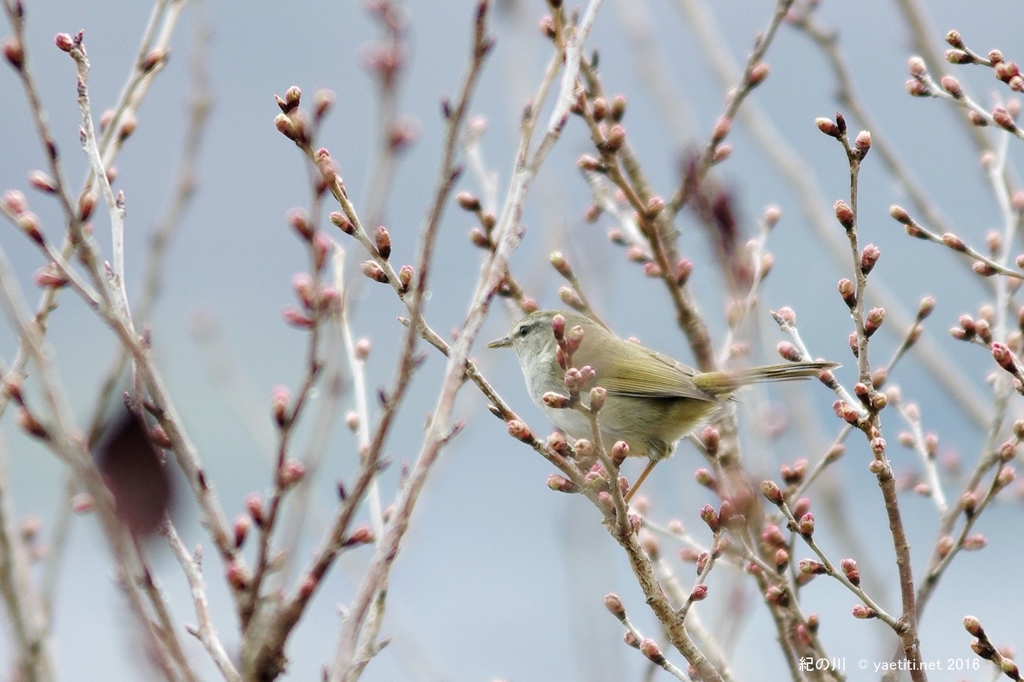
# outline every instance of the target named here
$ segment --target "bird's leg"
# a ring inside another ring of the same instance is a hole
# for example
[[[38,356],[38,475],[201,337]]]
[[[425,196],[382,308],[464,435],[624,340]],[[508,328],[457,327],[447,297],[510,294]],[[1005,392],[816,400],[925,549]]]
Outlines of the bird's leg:
[[[632,498],[649,475],[658,462],[659,460],[653,459],[649,459],[648,463],[633,485],[628,491],[624,497],[624,502],[629,503]]]

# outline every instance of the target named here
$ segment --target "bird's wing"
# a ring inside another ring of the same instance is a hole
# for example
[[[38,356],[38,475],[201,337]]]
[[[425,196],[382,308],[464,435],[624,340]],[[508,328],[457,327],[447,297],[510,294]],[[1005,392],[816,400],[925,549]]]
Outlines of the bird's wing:
[[[636,347],[635,357],[618,363],[596,376],[595,383],[605,388],[611,394],[639,397],[687,398],[708,401],[716,401],[715,397],[697,387],[693,381],[693,370],[663,355],[642,347]]]

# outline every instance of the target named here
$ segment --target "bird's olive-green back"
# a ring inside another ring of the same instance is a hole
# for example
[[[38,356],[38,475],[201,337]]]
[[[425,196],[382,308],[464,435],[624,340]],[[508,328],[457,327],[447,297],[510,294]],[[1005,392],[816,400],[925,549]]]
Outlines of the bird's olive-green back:
[[[693,382],[694,370],[666,356],[629,341],[620,338],[597,323],[582,315],[566,312],[566,330],[579,324],[584,330],[584,337],[580,348],[574,355],[574,366],[590,365],[596,372],[594,384],[605,388],[610,394],[636,397],[687,398],[705,401],[717,401],[716,397],[698,388]]]

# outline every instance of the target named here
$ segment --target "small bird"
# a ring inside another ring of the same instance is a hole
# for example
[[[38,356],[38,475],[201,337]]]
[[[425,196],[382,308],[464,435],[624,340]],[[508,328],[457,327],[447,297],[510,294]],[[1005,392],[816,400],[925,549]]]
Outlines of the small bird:
[[[582,342],[573,355],[573,367],[589,366],[595,372],[589,387],[600,386],[607,390],[607,398],[598,415],[602,438],[607,448],[617,441],[624,441],[629,447],[629,455],[646,457],[651,461],[627,495],[627,502],[656,463],[672,455],[678,441],[740,388],[749,384],[810,378],[840,365],[825,361],[787,363],[736,370],[700,372],[660,353],[619,337],[599,323],[579,313],[564,311],[536,311],[516,322],[507,336],[487,344],[489,348],[511,347],[517,355],[531,398],[549,417],[556,427],[572,439],[592,438],[591,424],[586,415],[575,409],[561,409],[545,405],[544,393],[566,394],[565,373],[557,361],[558,346],[552,327],[556,314],[564,317],[566,330],[579,326],[583,332]],[[585,407],[589,407],[589,391],[582,391],[579,398]]]

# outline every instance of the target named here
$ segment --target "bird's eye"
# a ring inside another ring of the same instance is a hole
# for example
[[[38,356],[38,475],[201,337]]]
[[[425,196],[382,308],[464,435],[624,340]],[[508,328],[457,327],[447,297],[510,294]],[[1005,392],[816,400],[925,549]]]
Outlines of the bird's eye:
[[[525,325],[522,325],[516,332],[519,337],[523,338],[527,336],[529,332],[529,328]]]

